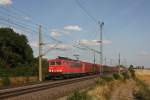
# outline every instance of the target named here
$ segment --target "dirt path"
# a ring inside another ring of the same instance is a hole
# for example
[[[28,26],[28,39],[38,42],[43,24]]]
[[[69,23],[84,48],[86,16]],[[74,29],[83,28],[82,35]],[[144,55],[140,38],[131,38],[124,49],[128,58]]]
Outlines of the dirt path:
[[[134,100],[134,98],[132,94],[134,89],[135,89],[135,82],[133,80],[129,80],[124,83],[117,86],[119,87],[115,87],[117,88],[113,91],[112,92],[111,97],[110,95],[110,100]]]

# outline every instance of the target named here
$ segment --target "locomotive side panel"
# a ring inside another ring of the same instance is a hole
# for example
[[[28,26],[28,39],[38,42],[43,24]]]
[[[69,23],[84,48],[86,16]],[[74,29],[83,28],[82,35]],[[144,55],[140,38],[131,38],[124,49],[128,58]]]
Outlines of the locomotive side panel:
[[[75,61],[66,61],[66,66],[68,66],[64,68],[64,73],[62,74],[77,74],[82,73],[82,63]]]

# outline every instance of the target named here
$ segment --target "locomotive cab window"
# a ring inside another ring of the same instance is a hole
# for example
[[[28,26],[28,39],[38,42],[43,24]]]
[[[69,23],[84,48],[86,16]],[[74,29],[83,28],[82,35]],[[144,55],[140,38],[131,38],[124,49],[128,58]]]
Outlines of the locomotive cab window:
[[[56,65],[61,65],[61,63],[62,62],[58,61],[57,60]]]
[[[50,62],[49,65],[55,65],[55,62]]]
[[[52,65],[61,65],[61,62],[59,61],[54,61],[49,63],[50,67]]]

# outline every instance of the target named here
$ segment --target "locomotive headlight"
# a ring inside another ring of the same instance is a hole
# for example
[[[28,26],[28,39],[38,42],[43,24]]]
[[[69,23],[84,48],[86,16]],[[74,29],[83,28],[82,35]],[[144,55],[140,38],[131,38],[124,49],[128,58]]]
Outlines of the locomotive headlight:
[[[62,70],[56,70],[56,72],[62,72]]]

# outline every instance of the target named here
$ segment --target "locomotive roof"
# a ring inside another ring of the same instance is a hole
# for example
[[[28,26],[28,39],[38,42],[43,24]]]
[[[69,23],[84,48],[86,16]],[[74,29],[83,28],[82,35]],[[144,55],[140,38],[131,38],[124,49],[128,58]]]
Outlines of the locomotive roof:
[[[49,61],[63,61],[61,60],[66,61],[72,61],[84,63],[93,64],[93,63],[83,61],[79,60],[71,59],[67,57],[62,57],[58,56],[57,58],[48,60]],[[100,64],[95,64],[98,65]]]
[[[67,57],[62,57],[58,56],[58,58],[47,60],[50,61],[55,61],[53,60],[57,61],[55,60],[59,61],[63,60],[68,61],[79,61],[81,60],[77,60],[71,59]]]

